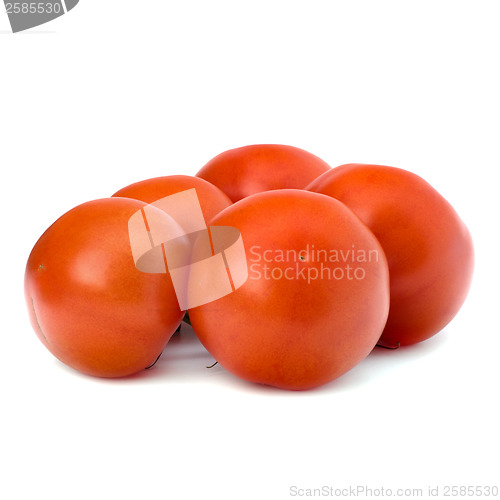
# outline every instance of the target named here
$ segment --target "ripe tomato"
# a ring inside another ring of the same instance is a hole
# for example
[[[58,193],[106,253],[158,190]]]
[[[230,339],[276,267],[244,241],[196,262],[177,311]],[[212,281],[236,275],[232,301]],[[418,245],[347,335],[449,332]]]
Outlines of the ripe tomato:
[[[223,152],[208,162],[196,175],[208,181],[217,186],[223,191],[235,202],[249,195],[264,191],[288,188],[303,188],[315,178],[331,168],[328,164],[316,156],[302,149],[285,145],[264,144],[241,147]]]
[[[413,344],[427,339],[443,329],[454,317],[464,302],[471,282],[474,261],[472,240],[466,227],[452,207],[441,195],[419,176],[398,168],[374,165],[351,164],[338,167],[320,176],[308,186],[308,190],[328,195],[345,203],[368,225],[380,242],[386,254],[389,265],[391,289],[391,303],[388,321],[380,340],[380,344],[390,346]]]
[[[225,208],[232,204],[231,200],[218,188],[205,180],[197,177],[184,175],[173,175],[153,178],[134,183],[121,189],[111,196],[116,197],[126,197],[136,199],[149,204],[168,196],[188,189],[195,188],[206,223],[208,224],[212,218]]]
[[[136,200],[121,198],[108,198],[88,202],[74,208],[61,217],[39,238],[28,259],[25,275],[25,296],[32,325],[37,335],[50,352],[65,364],[87,374],[103,377],[120,377],[135,373],[151,365],[159,355],[180,323],[184,313],[179,307],[169,274],[146,274],[135,269],[128,233],[128,219],[146,204]]]
[[[302,190],[280,190],[252,195],[224,210],[212,222],[213,226],[233,226],[240,231],[245,248],[249,275],[247,281],[239,288],[222,298],[189,310],[192,326],[204,346],[225,369],[246,380],[292,390],[309,389],[326,383],[340,376],[366,357],[376,344],[384,327],[389,307],[389,281],[387,263],[380,244],[368,228],[343,204],[331,198]]]

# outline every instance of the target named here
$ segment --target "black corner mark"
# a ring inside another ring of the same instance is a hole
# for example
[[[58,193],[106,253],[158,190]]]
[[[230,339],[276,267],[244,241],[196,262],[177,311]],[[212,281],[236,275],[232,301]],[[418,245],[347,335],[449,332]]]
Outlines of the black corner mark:
[[[6,10],[12,30],[14,33],[32,28],[49,22],[63,15],[74,8],[79,2],[79,0],[39,0],[35,1],[29,0],[4,0]]]

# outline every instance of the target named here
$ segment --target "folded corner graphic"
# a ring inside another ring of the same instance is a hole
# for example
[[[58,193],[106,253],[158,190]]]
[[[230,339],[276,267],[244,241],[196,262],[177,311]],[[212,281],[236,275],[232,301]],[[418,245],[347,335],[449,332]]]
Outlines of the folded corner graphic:
[[[73,9],[79,2],[79,0],[49,0],[37,1],[27,0],[15,2],[4,0],[6,10],[13,33],[22,31],[44,24],[61,16]]]
[[[170,273],[181,311],[211,302],[231,293],[243,285],[248,277],[248,268],[244,246],[239,230],[230,226],[213,226],[207,227],[195,189],[190,189],[161,199],[144,207],[130,218],[128,226],[132,255],[136,268],[140,271],[148,273]]]

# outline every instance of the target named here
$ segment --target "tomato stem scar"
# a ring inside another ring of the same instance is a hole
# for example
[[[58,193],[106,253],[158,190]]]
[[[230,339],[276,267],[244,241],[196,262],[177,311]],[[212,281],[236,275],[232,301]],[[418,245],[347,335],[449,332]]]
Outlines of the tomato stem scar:
[[[160,358],[163,352],[161,352],[156,359],[152,364],[145,368],[145,370],[148,370],[152,368],[157,362]]]
[[[400,346],[400,342],[397,342],[397,346],[392,347],[379,344],[376,344],[376,347],[380,347],[385,349],[394,350],[398,349]]]

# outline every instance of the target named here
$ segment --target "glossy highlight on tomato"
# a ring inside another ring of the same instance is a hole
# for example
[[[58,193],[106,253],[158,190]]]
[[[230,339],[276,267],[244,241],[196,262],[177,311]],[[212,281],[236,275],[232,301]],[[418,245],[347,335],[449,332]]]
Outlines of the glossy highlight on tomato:
[[[221,212],[212,222],[212,226],[232,226],[240,231],[245,246],[249,275],[247,281],[235,291],[215,301],[189,310],[192,326],[200,341],[223,367],[244,380],[292,390],[310,389],[328,383],[351,369],[370,353],[382,333],[389,309],[389,280],[387,262],[379,242],[362,221],[342,203],[329,197],[301,190],[276,190],[249,196]],[[336,228],[325,232],[325,227]]]
[[[393,347],[421,342],[441,331],[456,315],[464,302],[471,283],[474,264],[474,253],[472,240],[469,231],[453,208],[431,185],[415,174],[395,167],[361,164],[348,164],[335,168],[320,176],[306,188],[310,191],[327,195],[341,201],[355,212],[373,232],[382,245],[388,260],[391,286],[391,303],[388,321],[380,340],[381,345]],[[325,230],[335,231],[335,226],[325,226]]]
[[[195,175],[210,182],[220,188],[234,202],[253,194],[264,191],[291,188],[303,188],[318,176],[331,168],[326,162],[311,153],[302,149],[286,145],[270,144],[258,144],[233,149],[223,152],[212,159]]]
[[[128,219],[147,204],[136,200],[124,198],[107,198],[87,202],[72,209],[61,217],[48,228],[35,245],[28,259],[25,274],[25,298],[32,326],[41,341],[52,354],[65,364],[86,374],[101,377],[122,377],[141,371],[155,362],[181,321],[184,313],[179,307],[170,276],[166,274],[147,274],[136,269],[131,250],[128,231]]]

